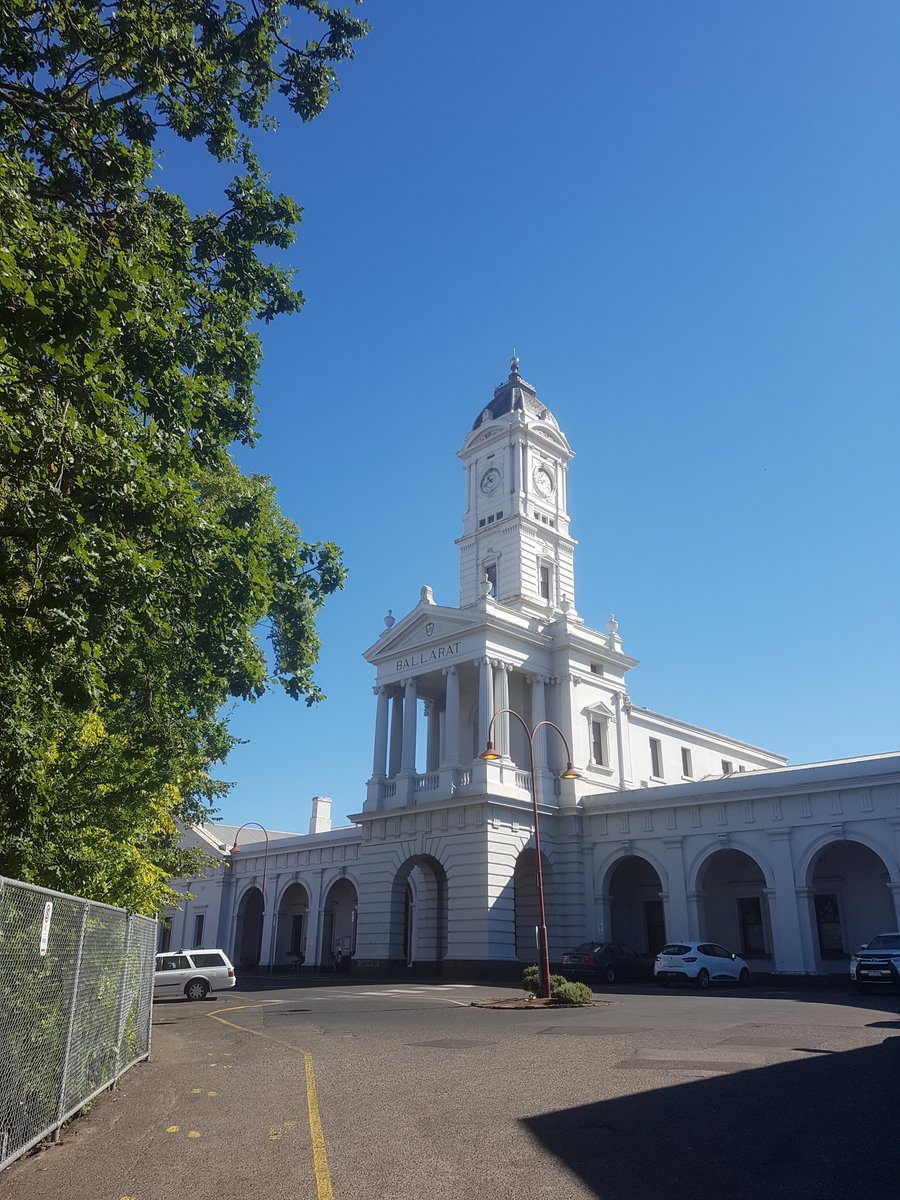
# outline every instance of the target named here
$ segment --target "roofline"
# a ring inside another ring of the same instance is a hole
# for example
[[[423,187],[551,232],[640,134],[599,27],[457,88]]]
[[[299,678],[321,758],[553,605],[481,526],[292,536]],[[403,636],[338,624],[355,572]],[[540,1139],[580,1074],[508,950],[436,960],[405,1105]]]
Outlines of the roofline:
[[[779,794],[800,793],[815,789],[827,790],[829,782],[840,783],[842,787],[867,786],[876,782],[900,782],[900,751],[881,754],[754,770],[704,780],[611,792],[593,793],[582,798],[590,802],[607,801],[606,807],[635,807],[635,801],[642,807],[662,807],[671,802],[696,798],[706,800],[717,798],[728,800],[766,792]],[[848,766],[857,768],[848,772]]]

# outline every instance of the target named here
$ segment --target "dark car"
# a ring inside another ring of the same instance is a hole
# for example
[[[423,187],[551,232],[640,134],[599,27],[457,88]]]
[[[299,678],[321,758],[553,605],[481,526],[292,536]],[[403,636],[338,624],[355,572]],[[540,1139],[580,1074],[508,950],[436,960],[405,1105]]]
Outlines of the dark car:
[[[598,943],[584,942],[562,956],[563,971],[575,977],[602,981],[611,984],[620,979],[629,979],[649,982],[652,975],[654,959],[651,955],[639,953],[623,943],[609,942]]]

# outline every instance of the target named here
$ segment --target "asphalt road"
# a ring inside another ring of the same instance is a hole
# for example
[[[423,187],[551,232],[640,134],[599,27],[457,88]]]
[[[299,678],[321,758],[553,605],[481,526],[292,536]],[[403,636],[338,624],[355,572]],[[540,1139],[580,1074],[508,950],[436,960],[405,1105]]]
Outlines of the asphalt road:
[[[694,1200],[698,1195],[756,1200],[850,1200],[864,1196],[900,1200],[900,997],[798,992],[613,988],[598,993],[592,1009],[515,1011],[472,1008],[472,999],[517,994],[504,988],[346,982],[236,991],[198,1004],[170,1001],[155,1005],[152,1062],[139,1066],[67,1130],[60,1145],[15,1164],[0,1177],[0,1200],[227,1200],[257,1196],[270,1200],[513,1200],[582,1200]]]

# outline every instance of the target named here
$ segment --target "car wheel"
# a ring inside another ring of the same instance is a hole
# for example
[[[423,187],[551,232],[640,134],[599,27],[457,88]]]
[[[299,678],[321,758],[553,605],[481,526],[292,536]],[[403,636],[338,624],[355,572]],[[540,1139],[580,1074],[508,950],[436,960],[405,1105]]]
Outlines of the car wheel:
[[[605,970],[605,980],[607,984],[614,984],[616,980],[616,974],[614,966],[608,965]]]
[[[208,983],[204,980],[192,980],[185,986],[185,996],[192,1001],[204,1000],[210,989]]]
[[[738,981],[741,987],[745,987],[749,986],[750,980],[750,972],[746,967],[741,969]]]
[[[710,983],[710,977],[709,973],[705,968],[701,968],[696,977],[696,986],[699,988],[704,990],[708,988]]]

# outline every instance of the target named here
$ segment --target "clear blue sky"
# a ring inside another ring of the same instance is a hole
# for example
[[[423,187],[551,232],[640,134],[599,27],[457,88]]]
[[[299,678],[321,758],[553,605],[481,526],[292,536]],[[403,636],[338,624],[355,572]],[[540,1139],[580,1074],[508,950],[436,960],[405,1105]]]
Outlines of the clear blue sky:
[[[322,614],[319,681],[329,699],[314,711],[278,695],[235,709],[232,729],[249,743],[235,751],[221,775],[237,782],[220,819],[305,831],[313,793],[332,796],[336,823],[361,808],[373,750],[373,675],[360,654],[380,633],[387,608],[402,617],[428,582],[439,604],[458,603],[457,538],[464,506],[462,467],[454,455],[517,348],[522,372],[557,417],[577,455],[569,471],[579,613],[597,627],[615,610],[625,650],[642,661],[629,678],[634,702],[782,753],[795,763],[898,749],[898,480],[900,345],[900,5],[884,3],[569,0],[559,6],[527,0],[368,0],[359,10],[373,25],[326,113],[309,127],[289,119],[258,145],[277,188],[295,194],[306,212],[292,253],[307,300],[303,314],[265,329],[259,448],[239,461],[274,480],[282,507],[309,539],[335,539],[345,551],[350,583]],[[222,176],[198,165],[193,148],[169,152],[162,181],[198,201]]]

